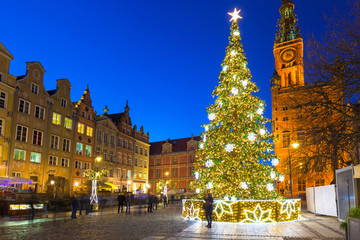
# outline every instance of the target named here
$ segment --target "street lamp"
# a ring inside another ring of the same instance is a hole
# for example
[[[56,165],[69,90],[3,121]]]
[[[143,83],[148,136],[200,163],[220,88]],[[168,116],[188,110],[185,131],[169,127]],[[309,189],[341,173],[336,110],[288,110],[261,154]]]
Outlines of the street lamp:
[[[295,143],[292,144],[288,146],[289,163],[289,167],[290,181],[290,188],[291,198],[293,198],[292,183],[292,176],[291,161],[291,157],[290,146],[292,146],[295,150],[299,145],[299,144],[295,142]]]
[[[98,156],[97,158],[96,156],[96,161],[99,162],[102,160],[102,157]]]
[[[50,182],[51,185],[54,185],[55,183],[54,179],[53,181],[52,179]]]
[[[165,175],[168,176],[170,174],[167,172],[165,172]]]
[[[77,182],[74,183],[75,187],[75,191],[77,192],[77,187],[78,189],[79,183]]]

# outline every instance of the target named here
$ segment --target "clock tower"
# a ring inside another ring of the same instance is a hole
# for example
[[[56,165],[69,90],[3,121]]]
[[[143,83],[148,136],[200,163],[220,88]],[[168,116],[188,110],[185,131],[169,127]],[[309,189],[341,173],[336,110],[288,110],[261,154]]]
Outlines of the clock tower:
[[[286,88],[294,86],[304,86],[303,59],[303,41],[294,10],[295,4],[290,0],[282,0],[282,4],[279,10],[281,16],[278,23],[273,52],[274,52],[275,64],[275,70],[274,75],[271,80],[272,87],[279,88]]]

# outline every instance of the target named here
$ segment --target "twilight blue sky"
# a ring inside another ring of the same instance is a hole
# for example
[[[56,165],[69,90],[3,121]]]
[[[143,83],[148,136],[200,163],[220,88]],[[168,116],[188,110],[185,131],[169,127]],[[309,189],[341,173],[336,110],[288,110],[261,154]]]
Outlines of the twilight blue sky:
[[[99,115],[106,104],[112,114],[123,111],[127,98],[129,102],[132,124],[143,125],[145,132],[150,131],[150,141],[188,137],[192,132],[197,136],[202,130],[200,125],[208,122],[205,109],[213,100],[211,94],[218,81],[218,76],[228,43],[230,17],[227,13],[236,8],[241,9],[242,18],[239,22],[242,41],[253,79],[260,88],[259,95],[267,104],[265,115],[271,117],[270,79],[274,70],[273,48],[274,38],[281,0],[116,0],[50,0],[14,0],[1,2],[2,20],[0,24],[1,33],[0,40],[15,57],[10,66],[10,73],[14,75],[25,75],[25,61],[40,61],[47,72],[44,81],[46,89],[50,90],[56,88],[56,79],[68,78],[73,86],[71,95],[73,101],[78,101],[89,83],[94,106]],[[298,17],[301,30],[305,43],[311,33],[320,38],[325,26],[324,14],[333,15],[334,9],[343,10],[347,7],[345,0],[293,0]]]

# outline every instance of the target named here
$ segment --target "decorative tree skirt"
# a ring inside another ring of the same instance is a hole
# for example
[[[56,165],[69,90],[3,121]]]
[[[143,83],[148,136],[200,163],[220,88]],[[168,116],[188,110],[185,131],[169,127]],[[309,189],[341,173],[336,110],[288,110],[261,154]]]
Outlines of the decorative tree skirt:
[[[289,200],[238,200],[234,201],[218,200],[214,200],[212,219],[217,222],[228,222],[251,223],[270,223],[294,221],[300,219],[301,215],[301,199],[291,199]],[[201,221],[206,221],[205,211],[203,208],[205,201],[196,199],[184,199],[182,202],[182,216],[186,219]]]

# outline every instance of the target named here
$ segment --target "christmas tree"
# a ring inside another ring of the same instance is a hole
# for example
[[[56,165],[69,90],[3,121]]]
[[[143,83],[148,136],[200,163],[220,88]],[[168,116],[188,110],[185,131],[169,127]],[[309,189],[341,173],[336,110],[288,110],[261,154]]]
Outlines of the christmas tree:
[[[265,106],[263,100],[251,94],[259,90],[255,83],[251,81],[251,75],[243,49],[237,19],[241,18],[236,8],[233,13],[229,13],[232,17],[231,32],[225,58],[222,64],[222,70],[219,76],[219,84],[212,93],[216,102],[206,109],[210,123],[202,126],[206,129],[201,135],[202,139],[199,143],[199,148],[196,153],[195,168],[195,180],[191,186],[200,194],[210,191],[216,198],[249,199],[266,199],[283,198],[275,191],[275,180],[283,181],[284,177],[278,174],[275,168],[279,161],[273,153],[272,135],[267,130],[265,124],[270,121],[263,116]]]

